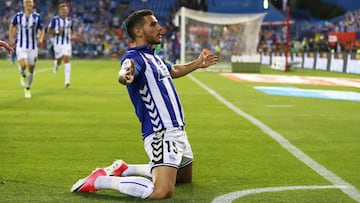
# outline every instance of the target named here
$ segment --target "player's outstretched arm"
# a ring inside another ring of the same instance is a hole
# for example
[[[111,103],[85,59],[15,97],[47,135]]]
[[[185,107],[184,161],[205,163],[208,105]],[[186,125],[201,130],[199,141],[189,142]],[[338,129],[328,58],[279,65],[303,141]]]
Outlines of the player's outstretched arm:
[[[122,85],[127,85],[132,83],[134,79],[135,69],[134,60],[130,59],[125,59],[127,60],[124,60],[121,66],[121,68],[118,75],[118,79],[119,83],[124,84]]]
[[[9,44],[4,41],[0,40],[0,50],[2,46],[3,47],[7,50],[9,54],[13,52],[13,50],[10,46]]]
[[[188,74],[195,70],[199,68],[206,68],[217,63],[218,59],[218,56],[214,54],[210,53],[206,50],[204,49],[200,54],[198,58],[195,60],[189,63],[185,64],[180,64],[174,65],[172,69],[171,70],[171,74],[172,78],[178,78]]]

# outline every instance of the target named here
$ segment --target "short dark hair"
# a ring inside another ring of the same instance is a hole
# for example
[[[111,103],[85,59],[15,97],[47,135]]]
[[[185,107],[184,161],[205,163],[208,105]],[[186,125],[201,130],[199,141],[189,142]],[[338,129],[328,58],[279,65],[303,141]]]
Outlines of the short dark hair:
[[[63,0],[60,0],[58,3],[58,8],[65,6],[67,7],[67,1]]]
[[[125,22],[126,30],[128,34],[131,39],[135,40],[135,36],[134,29],[136,26],[142,26],[145,22],[144,17],[150,15],[154,15],[154,13],[152,10],[146,9],[141,9],[143,10],[138,10],[133,12],[126,18]]]

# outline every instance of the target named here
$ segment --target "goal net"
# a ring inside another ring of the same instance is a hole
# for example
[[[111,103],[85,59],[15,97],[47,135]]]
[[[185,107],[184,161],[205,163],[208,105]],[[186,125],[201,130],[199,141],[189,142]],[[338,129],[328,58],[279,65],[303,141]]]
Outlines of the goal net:
[[[259,36],[259,32],[265,13],[251,14],[228,14],[212,13],[192,10],[182,7],[177,14],[175,20],[180,28],[180,62],[183,63],[193,60],[197,57],[203,48],[209,49],[212,53],[216,53],[220,58],[219,63],[210,69],[213,71],[217,71],[226,72],[231,70],[231,61],[235,59],[239,59],[239,56],[244,56],[248,57],[257,54],[257,44]]]

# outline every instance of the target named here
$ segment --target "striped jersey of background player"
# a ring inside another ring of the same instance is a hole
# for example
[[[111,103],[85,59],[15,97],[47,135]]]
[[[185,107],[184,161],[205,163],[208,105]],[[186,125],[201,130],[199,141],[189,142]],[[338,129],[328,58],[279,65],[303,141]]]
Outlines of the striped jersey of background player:
[[[68,16],[68,6],[66,2],[60,2],[58,5],[59,15],[53,17],[48,27],[48,33],[53,35],[53,45],[55,61],[54,62],[54,73],[56,74],[60,65],[63,60],[64,64],[65,87],[69,87],[70,83],[71,71],[71,65],[70,60],[72,53],[72,49],[71,40],[76,37],[76,33],[74,27],[74,23],[72,18]]]
[[[38,13],[33,10],[34,4],[34,0],[23,0],[24,11],[19,12],[12,18],[9,29],[9,44],[14,47],[16,44],[16,54],[19,65],[19,70],[21,74],[20,84],[24,86],[25,98],[31,98],[31,94],[30,90],[33,80],[35,67],[38,55],[38,42],[41,46],[44,41],[44,36],[45,32],[43,27],[42,16]],[[28,67],[28,73],[25,72]],[[15,34],[17,35],[15,39]]]

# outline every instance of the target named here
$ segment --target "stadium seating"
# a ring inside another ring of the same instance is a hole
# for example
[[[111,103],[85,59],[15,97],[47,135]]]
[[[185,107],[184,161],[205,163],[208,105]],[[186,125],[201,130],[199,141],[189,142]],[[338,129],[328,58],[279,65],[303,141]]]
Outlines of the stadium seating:
[[[71,14],[74,18],[76,22],[76,27],[82,34],[82,41],[74,43],[74,57],[80,56],[97,57],[114,53],[120,54],[125,50],[129,43],[127,36],[122,23],[125,18],[132,10],[144,8],[148,8],[154,10],[162,26],[172,26],[172,18],[174,14],[181,6],[185,6],[194,9],[220,13],[257,13],[264,12],[263,5],[263,1],[245,0],[240,1],[226,0],[191,1],[177,0],[88,0],[84,1],[80,0],[71,0]],[[299,49],[303,51],[317,51],[317,42],[322,34],[326,41],[328,32],[356,32],[356,40],[360,41],[360,1],[346,0],[325,0],[328,2],[338,5],[348,11],[345,15],[331,21],[325,21],[307,22],[303,24],[299,23],[292,25],[291,29],[292,45],[301,45]],[[281,24],[278,26],[272,24],[265,26],[266,23],[275,21],[284,22],[285,19],[283,11],[276,9],[270,5],[264,20],[264,26],[259,38],[261,49],[267,49],[267,51],[284,51],[285,34]],[[0,21],[0,40],[7,40],[7,35],[8,23],[11,17],[17,12],[22,10],[22,0],[11,0],[6,1],[0,1],[0,7],[5,9],[0,9],[0,16],[2,17]],[[56,1],[52,0],[35,0],[36,10],[43,15],[45,26],[49,23],[50,18],[57,13]],[[331,50],[340,52],[344,51],[349,52],[355,52],[360,49],[360,43],[356,42],[344,42],[337,48],[331,47],[327,47],[327,51]],[[303,18],[310,15],[309,11],[303,10],[298,18]],[[163,38],[167,39],[171,35],[167,35]],[[299,48],[293,47],[294,52]],[[40,50],[46,54],[47,50]],[[118,36],[113,33],[120,33]]]
[[[129,4],[130,8],[136,10],[136,9],[140,9],[147,8],[152,10],[155,11],[160,24],[163,25],[165,25],[167,20],[170,16],[172,11],[174,11],[176,8],[176,0],[136,0],[134,1],[130,1]]]

